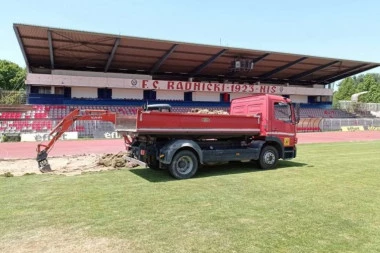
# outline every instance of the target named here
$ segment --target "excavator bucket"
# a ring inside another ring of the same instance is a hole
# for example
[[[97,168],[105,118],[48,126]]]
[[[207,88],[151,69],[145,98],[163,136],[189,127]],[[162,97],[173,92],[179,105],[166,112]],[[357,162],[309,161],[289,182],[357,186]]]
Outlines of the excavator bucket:
[[[40,164],[39,167],[40,172],[45,173],[54,171],[51,169],[50,163],[49,165],[46,159],[45,162],[46,160],[46,164],[42,166]]]
[[[47,152],[44,150],[37,154],[37,159],[36,159],[38,163],[39,170],[43,173],[51,172],[54,170],[52,170],[50,165],[47,160]]]

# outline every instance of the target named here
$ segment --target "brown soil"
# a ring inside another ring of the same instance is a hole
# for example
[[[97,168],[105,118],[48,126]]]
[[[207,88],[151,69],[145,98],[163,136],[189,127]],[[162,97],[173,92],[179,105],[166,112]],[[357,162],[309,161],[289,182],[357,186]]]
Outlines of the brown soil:
[[[206,109],[197,108],[193,109],[190,109],[192,110],[188,113],[206,114],[229,114],[226,111],[222,110],[212,110]]]
[[[125,157],[129,154],[126,152],[121,152],[117,154],[110,154],[98,155],[94,154],[57,157],[48,158],[49,163],[53,171],[48,174],[56,174],[69,176],[82,174],[84,172],[92,172],[108,170],[114,170],[124,168],[136,167],[138,165],[125,162]],[[14,159],[10,160],[0,160],[0,175],[15,176],[21,176],[27,174],[43,174],[39,171],[37,161],[33,159]]]

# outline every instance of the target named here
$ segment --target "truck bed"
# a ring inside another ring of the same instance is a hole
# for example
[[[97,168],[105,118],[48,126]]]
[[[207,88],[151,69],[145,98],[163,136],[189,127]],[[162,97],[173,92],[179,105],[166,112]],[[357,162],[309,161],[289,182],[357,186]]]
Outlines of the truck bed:
[[[139,110],[136,116],[121,115],[116,118],[116,131],[122,134],[135,135],[204,135],[211,136],[216,135],[221,136],[256,135],[260,133],[260,116],[254,116],[228,115],[208,114],[182,113],[147,111],[141,111]]]

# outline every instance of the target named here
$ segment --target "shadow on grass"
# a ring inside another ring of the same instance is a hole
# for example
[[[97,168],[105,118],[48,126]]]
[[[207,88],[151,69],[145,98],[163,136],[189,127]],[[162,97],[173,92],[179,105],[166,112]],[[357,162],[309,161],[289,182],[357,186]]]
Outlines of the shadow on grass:
[[[201,166],[198,171],[194,177],[194,179],[198,178],[202,178],[216,176],[222,176],[234,174],[250,173],[255,172],[263,172],[267,170],[262,170],[254,163],[248,162],[244,163],[240,162],[231,162],[231,163],[219,165],[211,166]],[[136,175],[148,181],[153,182],[163,182],[175,180],[169,173],[167,170],[153,170],[149,168],[141,168],[137,169],[133,169],[129,170]],[[284,161],[280,160],[277,166],[274,170],[283,169],[294,167],[303,167],[308,164],[290,161]]]

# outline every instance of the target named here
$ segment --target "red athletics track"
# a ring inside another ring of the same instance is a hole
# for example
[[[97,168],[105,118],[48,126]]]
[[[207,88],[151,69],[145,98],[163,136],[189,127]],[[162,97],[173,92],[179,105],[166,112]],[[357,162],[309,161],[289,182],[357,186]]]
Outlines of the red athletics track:
[[[325,132],[303,133],[297,133],[298,139],[298,144],[311,143],[324,143],[339,142],[362,141],[367,141],[380,140],[380,131],[359,131],[355,132]]]
[[[125,150],[124,145],[124,139],[108,139],[106,140],[97,140],[63,141],[58,141],[49,155],[50,157],[68,155],[75,155],[95,153],[97,154],[108,153],[116,153]],[[311,143],[323,143],[334,142],[357,141],[361,141],[380,140],[380,131],[360,131],[356,132],[327,132],[305,133],[298,133],[298,144]],[[36,151],[37,142],[18,142],[16,143],[0,143],[0,159],[17,159],[36,158]]]

